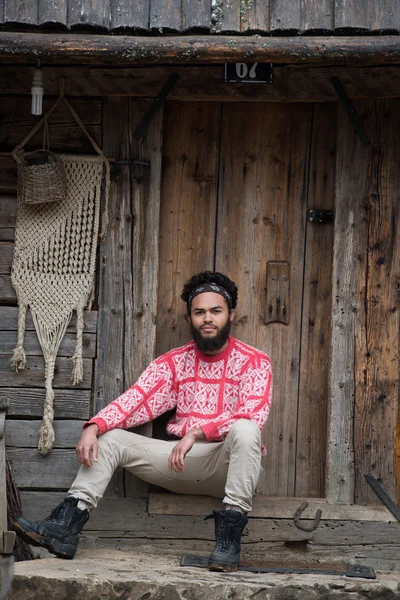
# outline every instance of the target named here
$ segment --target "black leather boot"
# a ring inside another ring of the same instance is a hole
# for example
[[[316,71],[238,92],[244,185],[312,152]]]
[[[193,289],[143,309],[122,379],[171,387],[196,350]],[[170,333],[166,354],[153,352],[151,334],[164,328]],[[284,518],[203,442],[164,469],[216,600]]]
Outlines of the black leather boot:
[[[240,561],[240,539],[248,520],[247,515],[233,510],[214,510],[212,515],[210,515],[204,519],[214,518],[215,522],[215,526],[216,546],[208,561],[208,569],[214,571],[232,572],[238,569]]]
[[[63,558],[72,559],[75,555],[78,543],[78,535],[82,530],[89,517],[89,510],[81,510],[77,507],[78,499],[74,497],[68,497],[59,505],[53,510],[49,517],[42,521],[36,522],[30,521],[21,517],[15,520],[12,527],[19,537],[31,545],[44,547],[52,553]]]

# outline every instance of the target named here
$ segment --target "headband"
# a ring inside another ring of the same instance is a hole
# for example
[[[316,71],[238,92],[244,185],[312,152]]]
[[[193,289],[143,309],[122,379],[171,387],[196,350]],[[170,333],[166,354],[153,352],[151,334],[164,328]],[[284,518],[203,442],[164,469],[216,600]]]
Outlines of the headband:
[[[194,298],[198,295],[202,293],[209,292],[213,292],[222,295],[226,300],[230,311],[232,307],[232,299],[230,293],[223,287],[215,283],[206,283],[201,285],[196,288],[189,294],[188,301],[188,306],[190,306]]]

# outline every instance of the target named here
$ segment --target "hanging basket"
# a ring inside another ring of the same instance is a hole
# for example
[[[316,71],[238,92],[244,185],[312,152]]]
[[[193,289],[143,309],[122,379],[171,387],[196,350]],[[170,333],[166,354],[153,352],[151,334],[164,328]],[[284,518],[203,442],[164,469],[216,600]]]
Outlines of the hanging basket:
[[[18,175],[17,183],[18,187],[18,192],[23,202],[29,205],[61,201],[65,199],[67,191],[67,180],[64,166],[60,158],[55,154],[48,150],[40,150],[27,153],[19,153],[14,155],[17,163]]]

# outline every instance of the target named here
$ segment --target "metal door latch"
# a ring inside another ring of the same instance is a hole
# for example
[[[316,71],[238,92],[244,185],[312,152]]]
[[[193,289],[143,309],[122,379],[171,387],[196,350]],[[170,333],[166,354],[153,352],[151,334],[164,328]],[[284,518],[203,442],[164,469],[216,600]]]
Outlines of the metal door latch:
[[[321,224],[325,224],[334,222],[334,214],[333,210],[311,209],[307,210],[307,221],[314,223]]]

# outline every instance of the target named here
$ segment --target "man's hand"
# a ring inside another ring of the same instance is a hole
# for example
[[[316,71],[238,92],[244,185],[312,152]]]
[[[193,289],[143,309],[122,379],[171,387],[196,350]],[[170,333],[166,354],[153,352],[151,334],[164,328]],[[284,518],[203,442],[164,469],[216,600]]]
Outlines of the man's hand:
[[[99,430],[98,425],[94,423],[88,426],[83,432],[76,448],[76,452],[77,458],[80,463],[91,468],[92,464],[91,458],[96,463],[98,459],[98,444],[97,437]]]
[[[168,466],[169,470],[173,470],[178,473],[184,473],[184,459],[186,455],[191,449],[196,441],[201,440],[205,440],[206,436],[201,428],[197,428],[189,431],[174,447],[169,457],[168,462]]]

